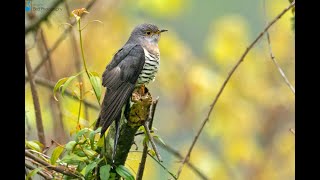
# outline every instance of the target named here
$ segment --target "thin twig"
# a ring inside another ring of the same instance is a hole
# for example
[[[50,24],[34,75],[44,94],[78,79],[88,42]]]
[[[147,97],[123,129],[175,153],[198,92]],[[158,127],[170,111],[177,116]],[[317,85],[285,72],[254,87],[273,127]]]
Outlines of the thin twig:
[[[78,178],[82,176],[80,175],[79,175],[74,172],[73,172],[65,167],[61,166],[54,166],[39,158],[35,156],[31,153],[26,150],[25,151],[25,156],[41,164],[46,167],[46,168],[51,169],[62,174],[74,177],[78,177]]]
[[[52,175],[49,175],[48,173],[48,175],[45,173],[41,171],[38,171],[37,174],[38,174],[44,178],[48,180],[53,179]],[[25,163],[25,167],[26,167],[31,170],[37,169],[31,165],[27,163]]]
[[[183,156],[176,150],[172,147],[166,144],[164,144],[158,140],[156,139],[155,138],[155,143],[168,152],[172,154],[177,157],[178,157],[179,160],[182,160],[183,158]],[[196,167],[195,165],[188,161],[187,163],[186,161],[186,165],[190,167],[190,169],[194,171],[194,173],[200,177],[200,178],[204,180],[208,180],[209,178]]]
[[[41,77],[35,76],[34,79],[36,84],[38,84],[47,88],[51,90],[53,90],[53,89],[55,85],[55,83],[46,79]],[[94,109],[95,110],[99,110],[100,108],[96,105],[95,104],[88,101],[84,99],[83,102],[84,104],[90,108]],[[65,95],[66,95],[70,97],[74,97],[73,93],[71,91],[67,90],[65,91]],[[27,78],[29,77],[25,77],[25,80],[29,79]]]
[[[166,171],[176,180],[178,178],[171,172],[160,162],[149,153],[147,154],[155,161]]]
[[[47,54],[43,57],[39,64],[35,67],[33,73],[36,74],[48,59],[49,58],[49,54],[53,52],[60,44],[66,37],[66,36],[71,30],[76,22],[76,20],[73,20],[71,24],[72,26],[68,26],[64,31],[53,44],[53,46],[49,49]],[[96,1],[97,0],[91,0],[86,7],[87,10],[89,10]],[[87,14],[82,15],[84,16]]]
[[[263,36],[270,27],[276,22],[289,10],[295,5],[295,1],[294,1],[286,8],[268,24],[264,29],[248,47],[242,55],[238,61],[233,68],[232,68],[227,77],[223,83],[218,93],[214,99],[212,104],[211,104],[208,112],[206,117],[202,123],[202,124],[193,141],[189,149],[187,154],[184,159],[177,173],[177,178],[179,178],[180,174],[185,163],[189,160],[191,152],[192,152],[193,148],[197,141],[205,125],[209,119],[210,116],[216,103],[223,91],[226,85],[233,74],[238,67],[244,60],[244,59],[248,53],[254,46]]]
[[[159,161],[162,162],[162,160],[157,148],[156,144],[155,146],[153,135],[152,137],[149,127],[149,123],[147,120],[143,125],[146,131],[146,134],[148,137],[152,147],[155,152],[156,155]]]
[[[25,35],[27,35],[30,31],[35,29],[39,27],[39,26],[43,21],[47,20],[50,15],[63,0],[58,0],[54,2],[51,7],[47,8],[50,9],[44,13],[43,16],[38,19],[33,23],[27,27],[26,27],[25,31]]]
[[[78,47],[74,30],[72,29],[70,33],[70,38],[71,46],[73,49],[75,67],[77,72],[80,72],[81,70],[81,66],[80,53]],[[89,120],[89,110],[87,106],[85,104],[84,106],[84,111],[85,119],[88,120]],[[65,0],[65,6],[67,14],[69,14],[71,11],[67,2]],[[84,82],[83,80],[83,76],[77,76],[79,82]],[[72,22],[70,18],[68,20],[69,25],[70,24],[72,24]],[[87,89],[85,87],[85,83],[82,84],[83,89]]]
[[[144,144],[143,150],[142,154],[141,159],[138,170],[136,177],[136,180],[142,180],[143,175],[145,167],[146,160],[147,158],[148,148],[147,144]],[[149,122],[149,129],[153,128],[152,127],[154,116],[156,108],[159,98],[158,96],[157,99],[153,101],[150,108],[148,120]]]
[[[295,136],[295,130],[292,128],[290,128],[290,132],[292,132]]]
[[[54,117],[53,126],[55,133],[56,131],[55,135],[59,142],[63,142],[67,141],[67,137],[63,123],[63,118],[61,105],[60,103],[55,101],[53,97],[53,93],[50,97],[49,95],[49,101],[52,108],[51,107],[52,116]],[[43,45],[38,48],[42,47],[40,50],[40,51],[42,58],[44,54],[47,53],[48,55],[48,64],[47,62],[48,68],[48,75],[50,80],[52,81],[56,80],[56,73],[53,65],[52,62],[51,54],[50,54],[47,42],[42,28],[41,27],[39,28],[40,34],[40,40],[43,41],[39,44],[41,45]]]
[[[266,35],[268,44],[269,53],[272,61],[277,68],[280,74],[284,80],[285,82],[293,93],[294,95],[295,93],[295,89],[286,76],[284,72],[277,61],[273,53],[271,43],[270,36],[268,31],[266,31]],[[266,19],[266,1],[264,0],[263,7],[264,11],[264,15]]]
[[[33,101],[35,113],[36,121],[37,132],[39,141],[45,146],[45,137],[43,125],[40,105],[39,98],[37,90],[34,79],[34,74],[32,73],[32,69],[31,64],[29,60],[29,57],[26,50],[25,51],[25,62],[28,75],[30,78],[30,84]]]

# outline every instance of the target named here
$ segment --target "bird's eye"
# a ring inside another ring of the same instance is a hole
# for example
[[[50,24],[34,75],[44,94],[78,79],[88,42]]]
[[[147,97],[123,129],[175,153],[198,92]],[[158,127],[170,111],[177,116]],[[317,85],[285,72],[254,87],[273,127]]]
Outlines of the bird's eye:
[[[147,35],[151,35],[151,31],[147,31],[146,33]]]

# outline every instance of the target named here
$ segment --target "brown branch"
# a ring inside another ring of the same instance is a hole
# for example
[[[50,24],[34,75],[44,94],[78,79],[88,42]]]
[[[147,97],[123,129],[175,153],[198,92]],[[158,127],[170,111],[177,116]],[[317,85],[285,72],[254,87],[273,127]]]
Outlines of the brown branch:
[[[37,174],[38,174],[44,178],[48,180],[52,179],[54,178],[50,175],[47,175],[47,174],[41,171],[38,171]],[[37,169],[36,168],[29,164],[25,163],[25,167],[26,167],[31,170]]]
[[[157,146],[155,144],[153,136],[151,134],[149,126],[149,122],[147,120],[143,125],[146,131],[146,134],[148,137],[152,147],[155,152],[156,155],[160,163],[161,161],[162,163],[162,160],[157,148]]]
[[[75,25],[76,21],[75,19],[71,24],[72,26],[68,26],[68,28],[64,30],[64,31],[53,44],[53,46],[49,49],[47,53],[42,59],[40,62],[35,68],[33,72],[35,75],[45,63],[48,59],[51,52],[52,54],[53,52],[60,44],[66,37],[66,35],[72,30],[74,23]],[[91,0],[86,7],[87,10],[89,10],[96,1],[97,0]],[[82,15],[84,16],[87,14]]]
[[[44,13],[43,16],[38,19],[28,27],[25,30],[25,35],[27,35],[30,31],[34,30],[39,27],[39,26],[43,21],[47,20],[50,15],[63,0],[58,0],[54,2],[50,8],[48,8],[49,10]]]
[[[72,177],[76,177],[78,178],[82,176],[80,175],[79,175],[74,172],[73,172],[67,168],[63,166],[54,166],[39,158],[35,156],[31,153],[26,150],[25,151],[25,156],[41,164],[47,168],[53,170],[62,174],[67,175]]]
[[[25,52],[25,62],[28,75],[30,78],[30,84],[33,101],[35,113],[36,121],[37,132],[39,141],[45,146],[45,137],[43,125],[40,105],[39,98],[37,90],[34,79],[34,75],[32,71],[31,63],[30,63],[28,55],[26,49]]]
[[[295,93],[295,89],[286,76],[284,72],[275,58],[274,54],[273,53],[271,43],[270,36],[268,31],[266,31],[266,35],[268,44],[269,53],[272,61],[277,68],[280,74],[284,80],[287,85],[293,93],[294,95]],[[265,0],[264,1],[264,6],[263,6],[265,18],[266,18],[266,9]]]
[[[238,67],[244,60],[244,59],[248,53],[254,46],[263,36],[270,27],[276,22],[289,10],[295,5],[295,1],[294,1],[286,8],[268,24],[264,29],[248,47],[242,55],[238,61],[233,68],[232,68],[227,77],[223,83],[218,93],[214,99],[212,104],[211,104],[208,112],[206,117],[203,122],[192,143],[177,173],[177,177],[178,179],[180,175],[183,167],[184,165],[189,159],[194,146],[196,143],[205,125],[209,119],[210,116],[216,103],[223,91],[226,85],[233,74]]]
[[[61,104],[60,103],[55,101],[53,97],[53,93],[50,97],[49,95],[49,101],[52,108],[51,107],[51,112],[54,120],[53,123],[54,132],[56,132],[55,135],[57,139],[60,143],[65,143],[67,140],[67,136],[63,123],[63,117],[62,113]],[[43,31],[42,28],[39,28],[40,33],[40,37],[41,43],[39,42],[40,48],[39,46],[41,55],[43,58],[44,53],[48,53],[48,62],[47,65],[48,65],[48,69],[47,72],[50,80],[56,80],[56,73],[52,63],[52,59],[50,53],[49,54],[48,51],[49,50],[47,42]]]
[[[38,84],[47,88],[51,90],[53,90],[53,89],[55,85],[55,83],[46,79],[41,77],[35,76],[34,79],[36,84]],[[86,100],[83,100],[83,103],[90,108],[94,109],[95,110],[100,110],[100,107]],[[67,90],[65,91],[65,95],[66,95],[70,97],[74,97],[74,96],[71,91]],[[29,77],[25,77],[26,81],[28,78]]]
[[[148,148],[147,144],[144,144],[141,160],[139,164],[139,166],[138,171],[136,176],[136,180],[142,180],[143,174],[145,167],[145,165],[148,153]],[[149,123],[148,125],[149,129],[152,129],[152,126],[155,112],[156,108],[159,98],[158,98],[152,102],[149,113]]]

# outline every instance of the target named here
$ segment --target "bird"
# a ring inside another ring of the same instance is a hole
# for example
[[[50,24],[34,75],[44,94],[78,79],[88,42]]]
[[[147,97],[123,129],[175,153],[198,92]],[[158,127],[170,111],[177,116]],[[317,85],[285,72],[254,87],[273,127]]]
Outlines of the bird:
[[[138,25],[133,29],[129,38],[125,44],[114,55],[112,59],[105,69],[102,75],[102,85],[107,89],[102,103],[100,112],[94,129],[101,127],[101,132],[100,137],[102,137],[110,125],[115,121],[115,128],[116,130],[114,140],[114,146],[112,156],[112,161],[114,164],[114,159],[119,136],[120,127],[120,120],[123,106],[130,102],[130,98],[134,89],[138,87],[143,88],[149,83],[155,80],[155,77],[159,69],[160,63],[160,53],[158,43],[162,33],[169,30],[163,29],[159,29],[156,25],[148,23],[144,23]]]

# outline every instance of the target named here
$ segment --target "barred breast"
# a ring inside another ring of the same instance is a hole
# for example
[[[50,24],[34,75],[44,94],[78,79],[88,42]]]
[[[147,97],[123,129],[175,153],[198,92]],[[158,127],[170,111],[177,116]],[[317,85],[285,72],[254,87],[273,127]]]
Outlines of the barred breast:
[[[146,84],[147,84],[151,81],[154,81],[156,75],[158,71],[160,63],[160,54],[153,55],[155,54],[150,53],[145,49],[144,48],[145,58],[145,65],[144,63],[143,69],[140,74],[137,81],[137,85]]]

